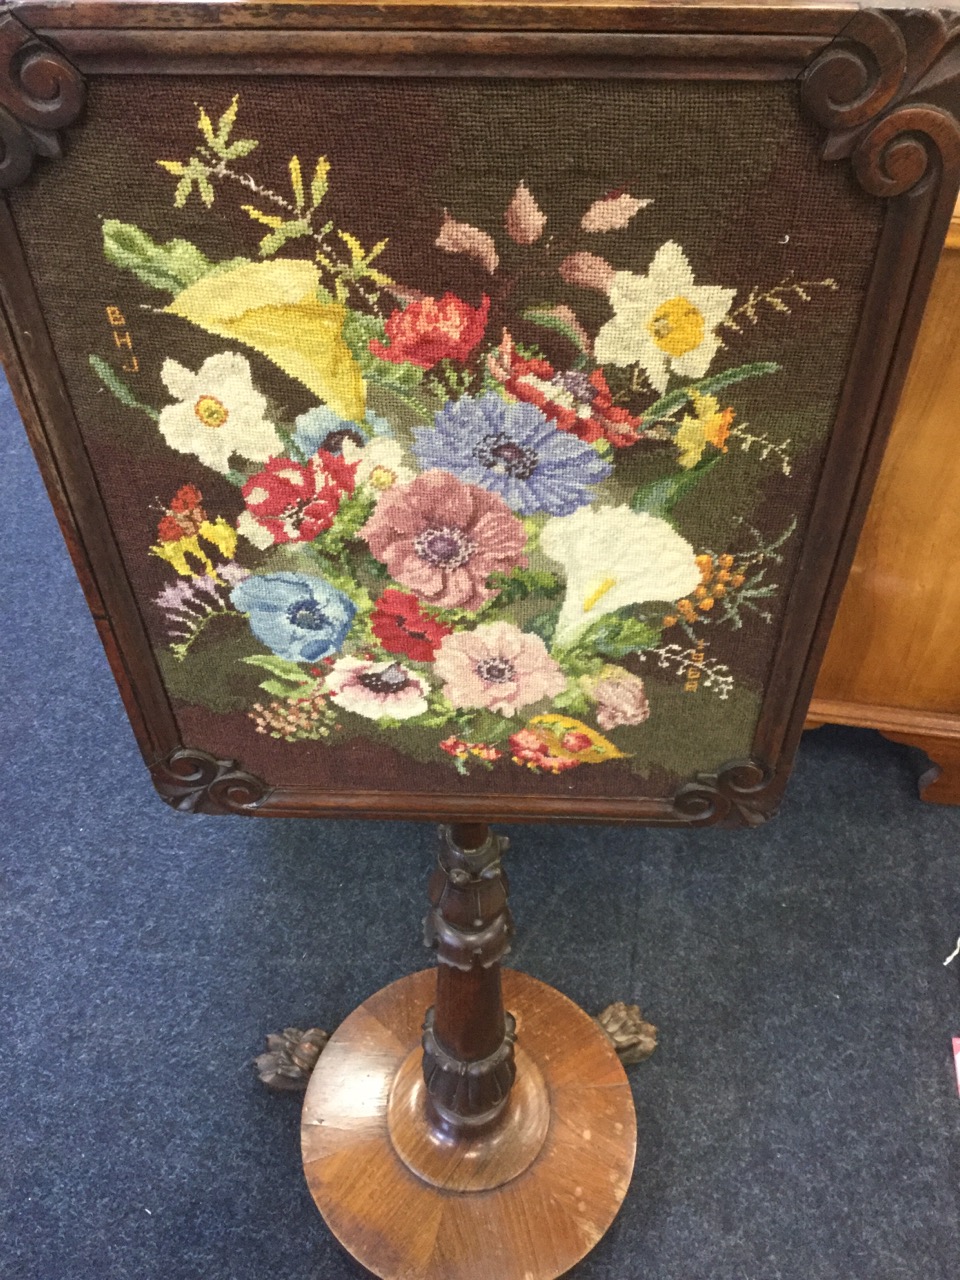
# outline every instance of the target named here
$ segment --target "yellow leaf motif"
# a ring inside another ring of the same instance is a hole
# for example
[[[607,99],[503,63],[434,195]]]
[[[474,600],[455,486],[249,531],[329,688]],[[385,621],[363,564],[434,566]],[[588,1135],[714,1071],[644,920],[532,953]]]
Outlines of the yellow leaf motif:
[[[345,419],[362,422],[365,409],[365,394],[361,371],[341,334],[347,310],[343,305],[318,298],[319,275],[316,265],[305,260],[277,259],[265,262],[249,263],[206,275],[179,294],[166,309],[208,332],[245,343],[275,363],[281,370],[299,381]]]
[[[353,266],[361,265],[364,260],[364,251],[361,243],[357,238],[347,231],[339,230],[338,235],[350,251]]]
[[[289,160],[289,172],[297,209],[302,210],[306,204],[301,165],[299,157],[295,155]]]
[[[204,107],[198,104],[199,117],[198,122],[198,127],[208,144],[213,145],[215,140],[212,123],[208,114]]]
[[[534,716],[529,723],[530,727],[535,727],[548,746],[551,754],[562,759],[575,759],[580,763],[596,763],[619,758],[625,758],[625,753],[621,752],[611,741],[582,722],[572,717],[556,714]],[[587,748],[577,744],[577,749],[572,749],[574,743],[581,738],[586,738],[590,744]]]
[[[252,219],[274,230],[283,225],[283,219],[276,215],[265,214],[251,205],[244,205],[240,207]]]

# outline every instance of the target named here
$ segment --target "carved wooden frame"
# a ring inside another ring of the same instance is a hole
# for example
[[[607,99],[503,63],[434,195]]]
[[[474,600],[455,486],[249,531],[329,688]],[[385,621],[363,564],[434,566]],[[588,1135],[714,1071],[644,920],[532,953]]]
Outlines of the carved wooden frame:
[[[861,9],[854,5],[646,5],[489,3],[479,6],[357,0],[341,4],[270,3],[244,6],[116,0],[28,0],[0,10],[0,187],[13,185],[59,152],[59,134],[83,112],[83,75],[207,73],[229,75],[254,66],[258,74],[488,76],[799,80],[801,105],[825,131],[824,158],[848,161],[863,189],[886,204],[883,228],[856,343],[762,706],[750,760],[732,762],[714,775],[700,775],[680,787],[674,799],[412,794],[269,787],[234,763],[182,744],[138,608],[126,578],[7,204],[0,201],[0,352],[129,717],[160,796],[180,810],[284,816],[629,821],[655,825],[755,825],[774,813],[785,783],[906,370],[960,178],[960,10]]]

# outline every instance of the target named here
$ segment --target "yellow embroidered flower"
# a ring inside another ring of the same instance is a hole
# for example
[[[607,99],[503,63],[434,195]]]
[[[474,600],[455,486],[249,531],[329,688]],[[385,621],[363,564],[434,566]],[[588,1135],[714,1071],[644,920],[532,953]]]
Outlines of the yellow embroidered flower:
[[[214,564],[202,542],[217,550],[223,561],[232,561],[236,551],[237,531],[222,517],[210,520],[201,504],[202,495],[196,487],[188,484],[181,487],[170,503],[158,525],[158,543],[150,548],[150,552],[170,564],[180,576],[199,577],[209,576],[220,582]]]
[[[689,378],[703,378],[721,343],[715,331],[728,312],[737,290],[696,284],[692,268],[681,247],[671,240],[659,248],[645,276],[619,270],[613,275],[608,291],[614,317],[600,328],[594,347],[598,363],[622,366],[641,365],[656,391],[665,392],[671,371]]]
[[[341,303],[320,300],[318,293],[320,278],[317,266],[305,260],[275,259],[267,262],[249,263],[208,274],[179,294],[165,309],[216,335],[240,340],[273,361],[279,368],[305,385],[345,419],[362,422],[365,409],[365,393],[360,369],[342,335],[346,309]]]
[[[695,417],[685,413],[675,437],[679,452],[679,466],[684,469],[690,469],[699,462],[707,444],[726,453],[726,443],[735,414],[731,407],[720,411],[719,402],[715,396],[690,392]]]

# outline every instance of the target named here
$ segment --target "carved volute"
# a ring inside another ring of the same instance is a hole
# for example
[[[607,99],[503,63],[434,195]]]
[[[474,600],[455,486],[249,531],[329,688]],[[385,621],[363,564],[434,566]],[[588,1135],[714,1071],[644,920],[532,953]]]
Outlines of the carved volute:
[[[81,76],[63,55],[28,29],[9,12],[0,12],[0,189],[16,186],[30,175],[37,156],[58,157],[62,151],[60,132],[78,119],[84,104],[85,88]]]

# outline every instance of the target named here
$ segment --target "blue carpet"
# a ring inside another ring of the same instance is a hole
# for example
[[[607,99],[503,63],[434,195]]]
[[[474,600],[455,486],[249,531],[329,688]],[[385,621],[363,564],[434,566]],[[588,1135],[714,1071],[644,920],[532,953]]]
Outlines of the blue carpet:
[[[364,1274],[329,1236],[303,1184],[298,1151],[298,1099],[263,1092],[249,1067],[266,1031],[291,1023],[333,1026],[371,991],[426,962],[417,936],[434,839],[427,826],[179,817],[154,797],[4,384],[0,384],[0,534],[7,558],[3,592],[3,820],[0,835],[0,1069],[5,1103],[0,1178],[0,1274],[19,1280],[262,1280],[263,1276],[354,1280]],[[531,827],[515,829],[511,868],[519,937],[511,960],[593,1010],[616,996],[637,1000],[661,1030],[661,1048],[633,1073],[641,1143],[633,1187],[613,1230],[575,1273],[584,1280],[956,1280],[960,1270],[960,1106],[951,1068],[950,1035],[960,1033],[957,970],[941,965],[960,931],[959,813],[915,800],[916,754],[868,734],[829,728],[807,737],[781,818],[753,833]]]

